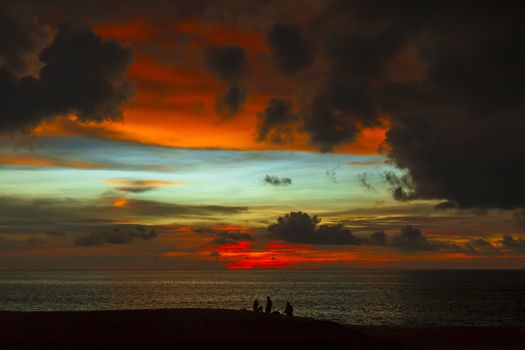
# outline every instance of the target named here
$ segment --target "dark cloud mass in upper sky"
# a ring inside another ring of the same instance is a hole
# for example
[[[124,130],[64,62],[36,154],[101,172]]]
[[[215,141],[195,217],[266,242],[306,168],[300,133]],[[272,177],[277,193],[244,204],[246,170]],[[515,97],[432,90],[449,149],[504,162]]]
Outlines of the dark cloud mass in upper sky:
[[[271,49],[278,68],[283,72],[287,74],[294,74],[307,67],[312,63],[314,55],[314,45],[306,39],[301,32],[300,28],[294,25],[289,25],[282,23],[276,23],[271,29],[267,35],[267,41],[268,45]]]
[[[364,128],[387,125],[388,157],[409,175],[409,186],[392,188],[396,198],[404,200],[421,199],[443,200],[442,208],[490,208],[513,209],[525,207],[525,183],[523,179],[525,139],[525,8],[523,1],[485,1],[481,2],[336,0],[309,4],[309,15],[289,17],[294,1],[278,6],[279,2],[185,2],[155,1],[148,5],[138,1],[50,2],[24,0],[0,7],[0,131],[7,132],[31,129],[50,117],[75,114],[83,121],[99,121],[117,118],[132,94],[132,86],[126,75],[133,56],[130,48],[114,40],[102,40],[84,25],[125,19],[154,18],[168,31],[167,18],[206,20],[206,24],[223,23],[261,32],[269,51],[254,58],[237,42],[204,47],[204,61],[217,78],[227,85],[225,92],[218,98],[216,108],[222,116],[231,117],[240,111],[247,98],[246,89],[240,85],[252,71],[251,60],[277,66],[281,79],[295,79],[283,98],[271,99],[265,110],[260,112],[256,140],[284,145],[296,132],[307,135],[308,142],[322,152],[330,152],[354,142]],[[251,84],[250,94],[257,92],[258,84]],[[38,75],[26,75],[35,70]]]
[[[390,115],[392,122],[387,135],[391,157],[397,165],[409,171],[412,185],[407,192],[409,199],[443,199],[458,207],[504,208],[509,209],[525,206],[525,186],[517,170],[525,168],[525,159],[514,152],[524,149],[525,113],[525,45],[525,27],[523,2],[454,2],[408,3],[403,7],[388,1],[377,7],[367,2],[348,3],[348,10],[357,21],[357,28],[375,27],[380,29],[372,33],[358,30],[350,36],[357,41],[356,50],[332,50],[333,59],[348,54],[345,71],[359,72],[356,79],[364,77],[364,83],[359,85],[364,96],[371,99],[378,110]],[[413,77],[394,77],[397,61],[401,55],[412,55],[416,62],[409,67]],[[360,119],[369,120],[375,114],[364,111],[357,113]]]
[[[40,52],[39,58],[43,65],[37,78],[30,76],[19,78],[4,66],[0,68],[0,113],[1,117],[0,131],[6,132],[29,129],[36,126],[47,118],[75,114],[83,121],[99,121],[118,118],[120,114],[120,109],[128,100],[132,94],[132,84],[127,80],[126,73],[132,61],[132,53],[130,49],[113,40],[103,41],[87,28],[62,23],[58,28],[52,43]]]
[[[205,53],[206,57],[206,61],[210,69],[216,74],[218,78],[227,82],[237,81],[242,78],[246,69],[246,54],[242,48],[234,45],[227,46],[215,46],[207,48]]]
[[[236,115],[241,109],[246,99],[247,94],[247,90],[238,85],[245,73],[247,66],[247,61],[245,52],[241,47],[233,45],[225,46],[213,46],[206,48],[205,53],[206,62],[210,70],[221,80],[231,84],[224,94],[217,96],[216,109],[219,115],[225,118],[230,118]]]
[[[524,5],[521,1],[497,2],[403,2],[333,1],[319,14],[315,36],[327,67],[318,83],[312,89],[311,99],[304,101],[299,114],[301,127],[310,137],[310,142],[324,152],[354,141],[362,127],[380,125],[382,114],[392,119],[387,136],[390,156],[396,165],[408,171],[412,187],[394,190],[398,199],[439,199],[447,201],[449,207],[511,209],[525,206],[525,183],[520,179],[525,159],[518,154],[524,147],[525,115],[525,38]]]
[[[216,109],[219,114],[220,115],[225,118],[230,118],[234,116],[241,110],[242,106],[246,99],[247,95],[246,90],[239,86],[235,84],[228,88],[226,92],[222,95],[218,96],[216,104]]]
[[[280,98],[272,98],[268,103],[266,107],[263,111],[258,113],[258,117],[257,134],[256,139],[260,142],[267,140],[275,144],[282,144],[291,141],[293,138],[291,124],[295,121],[296,117],[292,112],[292,107],[290,102]]]
[[[0,5],[0,66],[2,66],[15,74],[25,74],[30,69],[31,61],[36,59],[36,52],[43,48],[49,39],[50,33],[45,27],[39,25],[37,15],[26,12],[19,13],[15,10],[5,6]]]

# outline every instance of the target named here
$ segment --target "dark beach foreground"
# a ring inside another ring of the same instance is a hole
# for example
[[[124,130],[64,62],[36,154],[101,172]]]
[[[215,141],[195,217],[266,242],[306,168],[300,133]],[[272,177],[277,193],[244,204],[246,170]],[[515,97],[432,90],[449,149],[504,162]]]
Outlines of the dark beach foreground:
[[[251,312],[219,309],[171,309],[169,310],[136,310],[73,312],[0,312],[0,349],[147,349],[384,349],[404,349],[405,347],[367,335],[332,322]]]
[[[414,349],[439,350],[445,349],[450,350],[470,349],[475,350],[504,350],[525,349],[525,327],[490,327],[468,326],[401,327],[379,326],[352,326],[352,329],[360,331],[372,336],[382,339],[400,343]]]
[[[523,348],[518,343],[525,333],[525,329],[435,328],[416,329],[406,328],[345,326],[332,322],[296,317],[262,314],[244,311],[209,309],[173,309],[169,310],[139,310],[72,312],[0,312],[0,349],[217,349],[426,349],[514,349]]]

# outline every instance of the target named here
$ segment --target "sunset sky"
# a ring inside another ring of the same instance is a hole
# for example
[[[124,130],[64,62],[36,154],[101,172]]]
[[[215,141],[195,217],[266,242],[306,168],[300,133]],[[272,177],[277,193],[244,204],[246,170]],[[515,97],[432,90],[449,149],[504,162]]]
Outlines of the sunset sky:
[[[373,268],[525,268],[525,44],[525,6],[522,1],[444,4],[440,1],[236,1],[20,1],[2,1],[0,12],[0,269]]]

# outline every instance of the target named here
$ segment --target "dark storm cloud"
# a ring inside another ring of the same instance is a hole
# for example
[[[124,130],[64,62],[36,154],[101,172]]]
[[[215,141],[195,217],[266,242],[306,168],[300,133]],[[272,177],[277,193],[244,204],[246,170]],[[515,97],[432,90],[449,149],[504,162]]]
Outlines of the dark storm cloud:
[[[216,109],[219,115],[225,118],[231,118],[241,111],[243,105],[246,99],[247,95],[246,90],[235,84],[230,86],[226,92],[222,95],[218,96],[216,104]]]
[[[387,138],[390,158],[409,175],[408,187],[394,187],[394,196],[399,200],[430,199],[442,200],[441,208],[493,208],[512,209],[525,207],[525,185],[518,170],[525,168],[525,157],[520,157],[519,150],[525,149],[525,69],[525,38],[524,5],[522,1],[495,2],[446,2],[440,1],[420,2],[362,1],[330,1],[310,22],[297,25],[318,48],[319,60],[325,64],[316,82],[306,81],[301,89],[309,91],[298,106],[298,129],[307,133],[311,144],[326,152],[354,141],[362,128],[382,125],[381,114],[391,118]]]
[[[4,67],[0,67],[0,114],[2,118],[0,130],[6,132],[32,128],[47,118],[62,115],[76,114],[81,121],[99,121],[118,118],[120,114],[120,109],[128,100],[132,93],[132,84],[127,80],[126,72],[132,60],[132,51],[113,40],[103,41],[89,29],[66,24],[60,25],[52,43],[40,52],[39,58],[43,65],[37,78],[27,76],[19,79]]]
[[[522,44],[525,39],[525,27],[522,17],[523,5],[518,2],[471,4],[466,2],[457,4],[436,3],[429,7],[416,9],[406,23],[416,23],[412,34],[401,39],[406,43],[418,47],[418,57],[426,71],[418,83],[400,82],[386,84],[380,95],[382,107],[391,115],[393,120],[387,139],[391,146],[390,155],[398,166],[408,170],[412,181],[410,198],[447,200],[447,206],[513,209],[524,206],[525,185],[515,170],[524,168],[523,157],[515,157],[512,150],[523,149],[525,140],[520,136],[525,129],[524,119],[525,109],[524,70],[525,49]],[[394,29],[404,29],[400,15],[387,15],[395,25]]]
[[[349,107],[346,111],[340,102],[334,98],[336,95],[349,100],[354,100],[360,103],[368,103],[364,97],[359,95],[356,91],[335,91],[327,94],[327,90],[337,90],[341,88],[328,86],[326,87],[321,87],[314,98],[306,108],[301,111],[302,121],[303,125],[302,130],[306,132],[310,138],[310,144],[317,148],[323,152],[328,152],[339,146],[354,142],[359,132],[359,120],[356,113],[352,112]],[[379,125],[378,119],[367,126],[374,126]]]
[[[310,137],[310,143],[322,151],[327,152],[339,146],[354,142],[362,127],[372,127],[381,125],[379,110],[373,91],[389,57],[393,55],[398,45],[398,41],[388,35],[371,31],[347,31],[340,28],[334,30],[324,44],[324,54],[329,66],[326,72],[317,85],[313,92],[311,100],[304,105],[301,114],[303,123],[302,128]]]
[[[0,66],[4,66],[8,70],[15,73],[16,75],[28,73],[28,69],[37,67],[29,67],[33,64],[38,53],[45,45],[48,41],[50,36],[49,30],[45,27],[39,24],[37,16],[28,9],[22,9],[0,4]]]
[[[271,50],[278,69],[287,74],[294,74],[307,67],[313,62],[314,52],[314,45],[304,37],[299,27],[294,25],[290,25],[283,23],[276,23],[270,30],[267,35],[267,43]]]
[[[299,212],[291,212],[281,217],[279,217],[276,224],[273,224],[268,227],[268,231],[274,236],[287,242],[296,243],[328,245],[354,245],[362,243],[360,239],[352,235],[352,233],[342,225],[335,225],[331,226],[325,225],[318,226],[321,220],[314,216],[310,217],[307,213]]]
[[[336,0],[309,7],[305,19],[282,12],[267,11],[267,3],[213,2],[202,1],[182,2],[156,1],[152,3],[108,1],[74,2],[58,0],[48,2],[24,0],[7,2],[10,9],[27,13],[30,8],[54,24],[70,17],[76,22],[127,20],[134,18],[167,18],[230,19],[237,24],[241,23],[283,34],[267,36],[268,45],[284,73],[304,69],[305,77],[295,91],[286,91],[287,96],[293,95],[296,119],[292,125],[262,120],[258,135],[258,141],[271,140],[275,129],[277,143],[290,141],[294,131],[305,132],[312,144],[324,153],[354,142],[363,128],[381,125],[383,115],[390,119],[387,137],[389,154],[394,163],[409,174],[407,185],[393,188],[394,197],[401,200],[426,199],[441,200],[440,208],[525,208],[525,184],[519,170],[525,168],[525,158],[518,153],[525,148],[525,85],[525,31],[523,2],[516,0],[501,2],[442,1],[408,2],[349,0]],[[115,73],[112,85],[101,81],[103,88],[91,89],[91,79],[85,92],[76,84],[84,78],[98,76],[84,58],[105,55],[67,53],[72,59],[42,62],[50,67],[66,62],[63,75],[55,68],[50,78],[19,78],[16,71],[27,65],[23,56],[38,49],[45,33],[32,16],[16,18],[4,11],[0,23],[1,32],[10,34],[0,38],[0,55],[4,63],[0,76],[0,130],[6,131],[32,127],[45,118],[60,114],[77,113],[84,119],[114,118],[129,95],[129,87],[122,73]],[[246,75],[246,56],[241,48],[234,46],[211,47],[205,56],[209,67],[231,88],[218,102],[224,116],[234,115],[243,105],[240,90],[231,89]],[[311,46],[315,46],[319,67],[311,64]],[[293,11],[297,3],[276,6]],[[59,45],[61,51],[77,45]],[[118,48],[127,51],[117,44],[99,44]],[[83,62],[69,69],[71,62]]]
[[[293,141],[292,123],[295,121],[296,117],[292,112],[292,107],[290,102],[279,98],[272,98],[268,103],[265,109],[257,114],[258,120],[256,141],[261,142],[267,140],[275,144],[281,144]]]
[[[240,47],[232,45],[226,46],[216,46],[208,47],[205,51],[205,55],[208,66],[216,75],[220,79],[226,82],[235,82],[240,80],[243,76],[247,67],[247,62],[246,55],[243,49]]]
[[[253,237],[249,234],[247,233],[229,232],[225,231],[227,232],[218,232],[215,239],[211,242],[214,244],[218,244],[222,245],[229,244],[236,244],[241,241],[253,241]]]
[[[275,186],[284,186],[292,184],[292,180],[289,178],[284,177],[282,178],[275,176],[266,175],[264,179],[264,181],[267,185],[268,184]]]
[[[383,125],[379,115],[388,111],[383,110],[381,98],[382,86],[389,81],[389,70],[409,41],[411,33],[421,21],[418,5],[406,4],[406,8],[384,1],[372,4],[362,1],[332,1],[319,15],[315,35],[321,44],[323,57],[327,67],[312,92],[312,97],[304,105],[301,114],[303,124],[302,128],[310,137],[310,143],[325,152],[354,141],[363,127],[372,127]],[[409,14],[415,10],[414,19]]]
[[[128,228],[118,227],[111,230],[97,233],[91,233],[91,234],[79,237],[75,240],[75,244],[83,247],[100,246],[106,244],[127,244],[131,243],[135,240],[150,240],[157,237],[156,231],[152,229],[148,229],[143,226],[134,226],[136,227]]]
[[[96,0],[72,2],[68,0],[48,0],[44,2],[39,0],[3,0],[11,5],[21,6],[33,9],[48,21],[62,21],[66,18],[80,22],[88,22],[92,23],[118,19],[127,19],[144,18],[162,20],[173,17],[186,19],[202,14],[206,9],[206,4],[211,1],[205,0],[182,1],[162,0],[151,0],[147,2],[140,0]]]
[[[522,63],[525,58],[525,49],[521,43],[525,38],[525,27],[522,17],[523,5],[516,2],[478,4],[473,7],[465,3],[455,7],[455,11],[442,13],[443,24],[434,21],[425,36],[431,39],[429,46],[421,48],[422,59],[427,67],[424,79],[416,85],[394,84],[385,87],[385,94],[390,100],[385,103],[394,119],[388,134],[388,140],[392,147],[391,156],[398,166],[408,169],[412,179],[414,197],[426,199],[445,199],[461,208],[473,207],[513,209],[524,205],[525,186],[515,171],[524,167],[523,157],[514,157],[512,150],[522,149],[525,145],[522,135],[525,125],[523,117],[525,112],[524,93],[525,70]],[[451,9],[444,5],[437,8],[441,11]]]
[[[232,118],[241,110],[247,96],[247,91],[239,85],[246,72],[247,64],[246,54],[242,48],[234,45],[229,45],[225,46],[215,46],[207,47],[205,51],[206,62],[208,66],[220,80],[231,84],[224,94],[218,95],[216,103],[216,109],[218,114],[225,118]]]

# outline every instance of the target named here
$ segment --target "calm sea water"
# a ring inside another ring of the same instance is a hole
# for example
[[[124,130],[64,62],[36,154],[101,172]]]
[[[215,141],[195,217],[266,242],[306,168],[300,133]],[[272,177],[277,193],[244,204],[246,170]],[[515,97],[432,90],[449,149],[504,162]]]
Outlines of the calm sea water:
[[[348,270],[344,271],[108,271],[78,272],[0,272],[0,310],[28,311],[33,310],[87,310],[206,307],[235,309],[250,308],[255,297],[263,302],[268,294],[273,298],[275,309],[282,311],[287,300],[293,304],[297,315],[332,320],[349,324],[418,325],[525,325],[525,271],[403,271]]]

